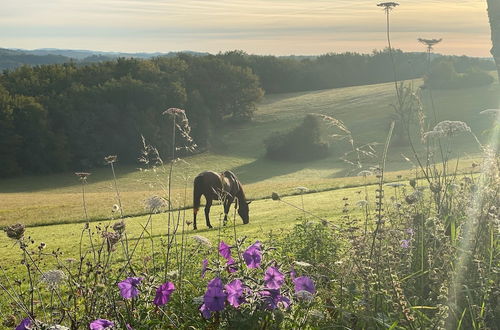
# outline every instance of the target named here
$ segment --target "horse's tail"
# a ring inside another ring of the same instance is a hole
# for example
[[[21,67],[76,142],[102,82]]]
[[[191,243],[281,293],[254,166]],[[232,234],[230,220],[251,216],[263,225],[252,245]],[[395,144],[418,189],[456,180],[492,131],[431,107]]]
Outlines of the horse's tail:
[[[194,179],[193,199],[193,213],[196,215],[200,206],[201,197],[202,195],[203,177],[200,175]]]

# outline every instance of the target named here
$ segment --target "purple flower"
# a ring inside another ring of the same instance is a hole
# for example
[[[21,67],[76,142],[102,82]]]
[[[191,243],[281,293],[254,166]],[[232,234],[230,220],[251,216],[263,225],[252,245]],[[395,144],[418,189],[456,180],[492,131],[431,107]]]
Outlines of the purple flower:
[[[205,304],[202,304],[202,305],[199,309],[202,315],[205,319],[209,319],[211,317],[211,313],[208,309]]]
[[[120,292],[121,296],[125,299],[129,299],[133,298],[137,296],[139,292],[137,288],[137,287],[143,279],[142,277],[130,277],[126,279],[125,280],[118,283],[118,287],[120,288]]]
[[[204,278],[205,276],[205,274],[207,270],[208,264],[208,260],[206,259],[205,258],[202,262],[202,270],[201,277]]]
[[[300,276],[293,281],[294,283],[295,292],[304,291],[306,291],[314,295],[316,291],[314,283],[311,278],[310,278],[306,276]]]
[[[98,319],[90,323],[90,329],[93,330],[101,330],[113,327],[114,325],[114,323],[108,320],[104,319]]]
[[[230,273],[233,273],[237,271],[237,268],[235,264],[235,260],[231,257],[230,257],[227,262],[227,267],[229,268],[227,268]]]
[[[224,306],[227,295],[223,290],[223,286],[222,282],[220,278],[215,278],[207,285],[207,289],[203,298],[204,304],[208,311],[220,311],[224,309]]]
[[[410,240],[403,239],[402,241],[401,239],[401,247],[406,249],[410,247]]]
[[[261,243],[258,241],[252,245],[243,253],[243,257],[248,268],[256,268],[260,267],[261,260],[262,258]]]
[[[294,268],[292,264],[290,272],[290,276],[293,282],[294,280],[295,282],[296,277],[296,273]]]
[[[243,291],[244,289],[241,281],[237,279],[231,282],[225,286],[225,289],[227,293],[227,299],[230,304],[234,307],[239,307],[245,300],[243,297]]]
[[[153,302],[156,306],[160,306],[164,305],[170,300],[170,296],[176,288],[172,282],[167,282],[158,287],[156,291],[156,295]]]
[[[268,267],[266,271],[264,276],[264,280],[266,287],[266,288],[273,289],[278,289],[283,285],[284,281],[284,275],[275,267]]]
[[[19,325],[14,329],[16,330],[27,330],[32,329],[32,322],[30,318],[29,317],[24,319],[23,319]]]
[[[126,329],[129,330],[134,330],[134,329],[131,325],[127,323],[126,325]]]
[[[290,300],[286,297],[281,295],[279,289],[273,290],[275,289],[267,289],[265,290],[260,292],[260,294],[263,298],[266,305],[266,308],[272,310],[278,308],[280,303],[287,310],[290,305]]]
[[[219,252],[221,256],[228,260],[231,256],[230,246],[228,245],[223,241],[221,241],[219,245]]]

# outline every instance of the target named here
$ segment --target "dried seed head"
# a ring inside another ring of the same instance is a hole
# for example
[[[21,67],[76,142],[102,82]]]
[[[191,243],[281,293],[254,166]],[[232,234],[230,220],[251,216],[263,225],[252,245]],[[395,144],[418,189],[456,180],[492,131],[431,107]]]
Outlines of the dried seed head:
[[[123,221],[116,222],[112,227],[114,231],[120,233],[120,234],[124,232],[126,227],[126,225],[124,221],[122,220]]]
[[[108,155],[110,156],[106,156],[104,159],[106,163],[111,164],[117,161],[117,155]]]
[[[24,235],[25,230],[25,226],[22,224],[18,223],[4,228],[4,230],[9,238],[17,240],[20,240]]]
[[[55,289],[62,281],[66,279],[66,274],[61,270],[55,269],[57,270],[50,270],[42,274],[42,275],[40,280],[48,285],[50,288]]]
[[[151,211],[152,212],[156,212],[160,210],[162,208],[167,206],[167,202],[164,198],[157,196],[151,196],[145,200],[145,207]]]

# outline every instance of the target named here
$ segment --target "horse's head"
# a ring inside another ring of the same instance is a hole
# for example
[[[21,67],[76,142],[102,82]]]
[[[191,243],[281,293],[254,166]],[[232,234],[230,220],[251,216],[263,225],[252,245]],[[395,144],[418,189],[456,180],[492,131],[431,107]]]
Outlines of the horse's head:
[[[252,202],[242,202],[244,203],[239,203],[238,213],[242,219],[244,224],[248,224],[249,222],[249,207],[248,205]]]

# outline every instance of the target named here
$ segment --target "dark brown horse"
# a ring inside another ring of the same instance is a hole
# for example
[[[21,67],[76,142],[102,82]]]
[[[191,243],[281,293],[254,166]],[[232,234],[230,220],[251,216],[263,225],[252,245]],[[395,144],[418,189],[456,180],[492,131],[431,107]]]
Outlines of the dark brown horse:
[[[238,213],[242,219],[244,224],[248,224],[249,220],[249,209],[248,204],[251,203],[246,201],[245,195],[241,184],[234,174],[230,171],[226,171],[220,174],[212,171],[206,171],[199,174],[194,180],[193,202],[194,210],[194,218],[193,225],[195,230],[197,229],[196,218],[200,205],[201,196],[204,195],[206,200],[205,212],[206,224],[209,228],[212,228],[209,217],[210,208],[213,200],[221,200],[224,205],[224,225],[227,221],[227,216],[231,205],[235,199],[237,199]]]

